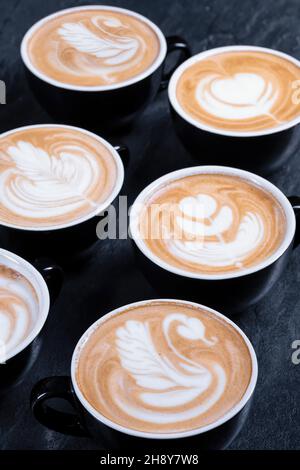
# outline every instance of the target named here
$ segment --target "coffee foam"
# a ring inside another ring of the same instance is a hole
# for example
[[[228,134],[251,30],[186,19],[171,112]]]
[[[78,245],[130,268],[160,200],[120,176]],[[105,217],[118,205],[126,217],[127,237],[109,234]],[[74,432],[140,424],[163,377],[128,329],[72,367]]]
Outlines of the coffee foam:
[[[108,199],[116,188],[118,173],[116,161],[109,149],[96,138],[73,128],[48,126],[36,126],[22,129],[0,136],[0,221],[18,227],[49,228],[74,222],[78,219],[91,213],[97,213],[97,209]]]
[[[239,333],[223,319],[202,308],[179,302],[167,302],[153,301],[148,304],[135,306],[107,319],[91,332],[80,351],[76,369],[76,380],[79,388],[84,397],[94,409],[113,422],[126,428],[146,432],[162,433],[187,431],[213,423],[230,411],[243,397],[249,384],[252,372],[251,358],[247,345]]]
[[[187,273],[210,274],[224,274],[253,267],[266,259],[273,254],[282,242],[286,231],[286,217],[282,207],[272,194],[239,177],[229,175],[212,173],[204,173],[183,177],[165,184],[148,197],[139,213],[139,232],[141,240],[156,257],[171,266],[181,269]]]
[[[39,305],[37,295],[31,283],[20,273],[10,268],[0,264],[0,354],[0,363],[21,343],[28,337],[36,323],[38,317]]]
[[[150,25],[137,17],[118,10],[84,8],[80,10],[75,9],[47,20],[33,33],[28,43],[27,50],[29,58],[35,68],[50,78],[62,83],[81,86],[105,86],[123,82],[144,72],[154,63],[160,52],[160,42],[157,35]]]
[[[243,132],[256,131],[278,127],[292,120],[300,115],[300,105],[293,101],[293,83],[300,78],[300,67],[294,63],[278,55],[260,51],[233,51],[214,53],[193,63],[184,70],[177,83],[176,90],[176,97],[181,108],[190,116],[197,121],[213,128],[222,130]]]

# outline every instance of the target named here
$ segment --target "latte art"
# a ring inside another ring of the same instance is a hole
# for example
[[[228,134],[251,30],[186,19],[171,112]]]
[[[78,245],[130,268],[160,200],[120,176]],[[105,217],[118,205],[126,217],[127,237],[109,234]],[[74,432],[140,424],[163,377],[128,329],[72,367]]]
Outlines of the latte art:
[[[148,24],[134,16],[118,11],[92,8],[67,12],[47,21],[34,33],[28,44],[28,52],[33,65],[49,77],[64,83],[86,86],[104,86],[125,81],[143,72],[152,65],[159,53],[159,40],[156,34]]]
[[[107,148],[95,139],[88,135],[72,129],[57,127],[34,127],[12,133],[0,138],[0,220],[9,223],[19,226],[44,227],[70,222],[97,209],[111,194],[116,184],[117,172],[116,164],[113,157]]]
[[[191,272],[209,274],[224,273],[250,267],[267,258],[274,252],[283,239],[285,231],[285,216],[282,208],[272,195],[240,178],[222,174],[199,174],[176,180],[165,186],[148,199],[139,217],[139,223],[141,238],[155,256],[172,266]]]
[[[27,281],[23,275],[5,266],[0,265],[0,363],[4,361],[6,356],[28,336],[32,329],[37,319],[38,311],[38,301],[37,296],[31,284]]]
[[[251,362],[246,346],[234,329],[226,326],[225,322],[214,319],[213,315],[201,309],[174,302],[164,303],[157,301],[145,306],[133,308],[104,322],[89,338],[80,355],[77,372],[79,386],[87,400],[102,414],[117,423],[136,430],[162,432],[181,431],[205,425],[219,418],[238,402],[244,394],[250,379],[251,371]]]
[[[300,78],[300,67],[282,57],[259,51],[233,51],[216,53],[199,60],[188,67],[182,74],[177,84],[176,93],[180,105],[185,112],[199,122],[218,129],[245,131],[260,130],[275,127],[293,119],[300,114],[300,107],[292,101],[293,88],[292,83]]]

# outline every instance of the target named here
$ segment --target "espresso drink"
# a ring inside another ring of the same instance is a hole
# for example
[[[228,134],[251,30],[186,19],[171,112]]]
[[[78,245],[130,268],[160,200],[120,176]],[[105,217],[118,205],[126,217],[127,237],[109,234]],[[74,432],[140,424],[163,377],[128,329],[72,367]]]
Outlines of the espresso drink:
[[[94,211],[109,198],[116,185],[117,177],[117,167],[115,159],[107,147],[94,137],[90,135],[71,128],[47,126],[43,127],[35,126],[29,128],[21,129],[0,137],[0,222],[28,228],[49,228],[70,223]]]
[[[274,128],[294,119],[300,115],[300,103],[294,102],[293,97],[294,92],[293,83],[300,78],[300,68],[294,63],[274,54],[258,51],[233,51],[217,53],[201,59],[186,68],[178,80],[176,94],[179,104],[186,113],[198,122],[216,129],[231,131],[257,131]]]
[[[160,188],[147,198],[139,216],[139,229],[142,240],[156,258],[173,267],[181,269],[188,273],[209,274],[222,274],[242,270],[258,264],[272,255],[282,242],[286,229],[286,217],[283,209],[272,194],[242,178],[225,174],[205,173],[185,177],[171,181]]]
[[[79,354],[76,377],[78,385],[85,398],[94,409],[113,422],[133,430],[158,433],[187,431],[216,422],[240,402],[249,384],[252,372],[252,363],[248,347],[240,334],[222,318],[200,307],[174,301],[149,301],[149,303],[129,308],[123,312],[107,318],[92,331]]]
[[[28,337],[34,326],[38,315],[38,300],[37,295],[32,285],[23,275],[12,269],[0,264],[0,362],[16,347],[24,340]]]
[[[158,37],[152,28],[143,20],[120,11],[95,8],[70,11],[50,19],[41,25],[32,35],[28,43],[27,53],[31,62],[36,69],[48,77],[64,84],[83,86],[104,86],[118,84],[137,76],[147,70],[154,62],[160,52],[160,43]]]

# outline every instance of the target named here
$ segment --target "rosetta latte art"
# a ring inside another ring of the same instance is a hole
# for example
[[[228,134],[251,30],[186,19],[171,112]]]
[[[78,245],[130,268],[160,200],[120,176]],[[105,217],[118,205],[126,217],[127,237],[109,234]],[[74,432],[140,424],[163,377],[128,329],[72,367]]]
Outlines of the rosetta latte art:
[[[0,364],[7,354],[8,354],[26,338],[32,329],[38,312],[38,302],[36,294],[32,286],[22,275],[11,269],[0,265]]]
[[[205,174],[186,177],[170,183],[155,195],[150,197],[139,217],[141,237],[152,253],[168,264],[182,269],[189,272],[218,274],[250,267],[267,258],[279,246],[284,234],[284,211],[272,195],[240,178],[236,178],[229,175]]]
[[[158,54],[159,48],[159,41],[153,30],[141,20],[117,11],[85,9],[85,10],[67,13],[45,23],[33,36],[29,44],[29,51],[32,62],[47,75],[62,82],[66,83],[90,86],[99,85],[108,85],[121,82],[141,73],[152,65]]]
[[[60,128],[41,128],[37,127],[18,132],[0,140],[0,218],[4,221],[18,225],[33,226],[49,226],[62,223],[66,223],[95,210],[108,197],[114,186],[116,177],[116,170],[113,158],[105,147],[90,137],[77,131]]]
[[[163,304],[158,301],[146,307],[140,307],[127,311],[122,315],[106,322],[93,333],[81,353],[78,368],[79,385],[86,397],[95,408],[114,421],[136,429],[159,432],[174,430],[182,430],[203,425],[226,411],[244,392],[249,380],[249,358],[247,354],[234,362],[237,370],[230,370],[229,364],[241,345],[245,347],[230,329],[227,338],[225,325],[214,321],[201,310],[174,303]],[[236,389],[236,396],[229,397],[231,388],[236,386],[235,380],[240,371],[240,390]],[[244,366],[244,370],[239,369]]]
[[[293,88],[292,83],[300,79],[300,67],[283,57],[260,51],[233,51],[216,53],[198,60],[184,70],[177,83],[176,93],[179,104],[187,114],[201,123],[217,129],[242,132],[255,131],[276,127],[293,119],[300,115],[300,106],[294,102],[292,98]]]

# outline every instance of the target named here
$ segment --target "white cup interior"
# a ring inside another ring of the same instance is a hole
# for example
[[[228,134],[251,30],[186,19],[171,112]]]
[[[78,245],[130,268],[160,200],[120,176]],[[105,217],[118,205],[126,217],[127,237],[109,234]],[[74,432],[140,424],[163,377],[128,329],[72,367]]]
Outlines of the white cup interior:
[[[39,309],[36,321],[28,335],[24,339],[5,355],[5,359],[8,360],[12,358],[25,349],[37,336],[41,330],[48,316],[50,304],[49,292],[46,284],[41,274],[29,263],[15,254],[0,248],[0,265],[3,265],[16,271],[25,277],[31,284],[36,293],[38,300]]]
[[[98,141],[108,149],[112,156],[116,164],[117,170],[117,177],[114,188],[108,198],[92,211],[77,218],[75,220],[57,225],[54,224],[48,227],[36,226],[24,226],[18,225],[4,221],[0,221],[0,224],[7,227],[30,231],[52,231],[66,228],[74,226],[86,221],[100,214],[107,209],[107,208],[114,200],[118,195],[122,187],[124,180],[124,166],[120,156],[113,146],[104,139],[93,133],[84,129],[68,125],[52,124],[43,124],[39,125],[33,125],[21,127],[0,134],[0,139],[7,137],[19,131],[22,131],[39,128],[49,128],[68,129],[76,131],[89,136]]]
[[[127,86],[131,85],[140,81],[152,74],[162,63],[166,57],[167,49],[166,40],[161,30],[151,21],[145,17],[128,9],[110,6],[98,5],[87,5],[61,10],[42,19],[37,22],[28,30],[23,39],[21,45],[21,56],[24,64],[35,76],[48,83],[57,87],[69,90],[90,92],[97,91],[106,91],[118,89]],[[35,32],[37,30],[50,20],[66,14],[78,11],[91,10],[109,10],[119,12],[134,17],[148,25],[156,34],[160,44],[160,50],[158,55],[153,64],[142,73],[132,78],[122,82],[110,85],[94,86],[80,86],[64,83],[51,78],[44,74],[33,65],[28,54],[28,43],[31,37]]]
[[[234,416],[244,407],[251,397],[254,391],[257,382],[258,368],[256,354],[250,341],[241,329],[229,319],[220,313],[208,307],[192,302],[180,300],[168,299],[156,299],[137,302],[119,308],[103,316],[90,327],[83,335],[77,344],[72,357],[71,372],[72,383],[77,397],[85,409],[97,420],[116,430],[129,435],[151,439],[175,439],[193,436],[207,432],[223,424]],[[215,422],[205,426],[188,431],[171,433],[156,433],[136,431],[117,424],[107,418],[96,410],[85,398],[78,385],[76,377],[77,366],[81,351],[92,333],[104,322],[108,319],[135,306],[140,306],[150,304],[155,302],[164,303],[168,303],[172,302],[190,305],[206,310],[221,318],[234,328],[241,336],[244,340],[248,348],[251,357],[252,365],[252,374],[247,388],[244,395],[239,403],[223,416]]]
[[[280,57],[292,63],[300,68],[300,61],[289,55],[273,49],[248,45],[238,46],[233,45],[231,46],[219,47],[201,52],[188,59],[177,68],[173,74],[169,83],[168,91],[169,101],[174,109],[183,119],[197,128],[211,133],[221,135],[233,137],[251,137],[267,135],[277,133],[293,127],[300,122],[300,115],[293,119],[273,128],[256,131],[238,131],[224,130],[207,125],[195,119],[182,108],[177,99],[176,92],[178,81],[186,69],[198,62],[216,54],[227,52],[247,51],[262,52]]]
[[[215,280],[229,279],[244,276],[258,271],[272,264],[285,252],[292,242],[295,233],[296,225],[295,215],[292,206],[284,194],[274,185],[267,180],[259,176],[244,170],[222,166],[196,166],[175,171],[165,175],[155,181],[148,186],[139,194],[132,207],[130,215],[130,232],[133,239],[140,251],[151,261],[165,270],[184,277],[196,279]],[[248,268],[244,268],[234,272],[221,274],[208,274],[194,273],[181,269],[175,267],[167,263],[151,252],[151,251],[143,240],[139,230],[139,222],[140,212],[149,198],[153,194],[166,184],[181,178],[202,173],[221,174],[234,176],[242,178],[272,194],[282,207],[286,217],[286,233],[283,240],[275,252],[260,263]]]

